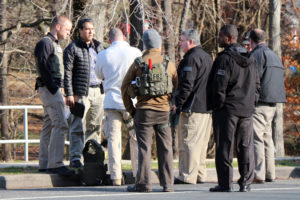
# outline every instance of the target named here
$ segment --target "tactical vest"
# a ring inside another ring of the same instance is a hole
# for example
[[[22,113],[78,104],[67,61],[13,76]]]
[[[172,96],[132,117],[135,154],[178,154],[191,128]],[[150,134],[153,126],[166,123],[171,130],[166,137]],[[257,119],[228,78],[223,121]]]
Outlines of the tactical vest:
[[[135,61],[140,68],[142,72],[142,74],[140,77],[136,77],[136,80],[132,82],[131,87],[129,91],[131,98],[135,98],[132,96],[142,96],[144,95],[152,97],[160,96],[165,95],[171,93],[173,88],[172,79],[167,73],[167,68],[169,61],[168,57],[165,56],[163,61],[162,63],[154,64],[152,65],[152,69],[149,69],[149,65],[144,62],[142,58],[142,57],[137,58]]]
[[[53,78],[57,78],[62,79],[64,78],[64,72],[63,57],[63,53],[62,49],[59,44],[54,41],[48,36],[45,36],[43,37],[51,41],[54,47],[54,54],[49,56],[49,62],[51,65],[52,72]],[[38,70],[39,76],[41,76],[39,70]],[[38,69],[40,68],[36,68]]]

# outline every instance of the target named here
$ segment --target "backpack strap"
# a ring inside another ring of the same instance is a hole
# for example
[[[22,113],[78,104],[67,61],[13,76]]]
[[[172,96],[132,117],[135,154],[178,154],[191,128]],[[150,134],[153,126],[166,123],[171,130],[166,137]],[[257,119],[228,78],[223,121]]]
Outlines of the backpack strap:
[[[167,69],[169,61],[170,60],[168,56],[165,55],[164,57],[163,64],[165,67],[165,72],[167,72]]]
[[[145,65],[145,63],[142,57],[139,57],[135,59],[135,63],[140,67],[144,67]]]

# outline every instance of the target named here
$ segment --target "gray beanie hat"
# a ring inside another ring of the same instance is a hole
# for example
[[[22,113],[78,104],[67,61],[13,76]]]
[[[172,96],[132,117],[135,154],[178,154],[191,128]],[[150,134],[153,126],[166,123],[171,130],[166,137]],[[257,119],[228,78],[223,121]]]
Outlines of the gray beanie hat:
[[[162,44],[162,40],[161,37],[158,32],[154,29],[150,29],[148,30],[143,33],[143,37],[142,37],[144,45],[145,45],[146,49],[156,48],[160,48]]]

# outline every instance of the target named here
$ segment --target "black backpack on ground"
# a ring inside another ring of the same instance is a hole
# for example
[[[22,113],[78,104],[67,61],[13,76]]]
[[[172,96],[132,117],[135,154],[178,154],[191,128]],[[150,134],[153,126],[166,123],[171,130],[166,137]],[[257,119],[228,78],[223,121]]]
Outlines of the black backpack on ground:
[[[102,185],[106,184],[107,175],[106,174],[107,170],[107,166],[104,162],[105,157],[105,153],[102,147],[96,140],[92,139],[91,139],[87,141],[83,150],[84,166],[79,172],[80,179],[82,184],[84,185],[91,186]]]

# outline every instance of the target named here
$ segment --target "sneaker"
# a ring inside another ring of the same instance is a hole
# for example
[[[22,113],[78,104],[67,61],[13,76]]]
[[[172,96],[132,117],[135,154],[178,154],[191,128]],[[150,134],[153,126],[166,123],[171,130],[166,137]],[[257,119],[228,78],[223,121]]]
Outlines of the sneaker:
[[[147,193],[152,191],[152,189],[145,188],[143,187],[139,187],[136,185],[131,185],[133,186],[128,186],[127,189],[128,192],[146,192]]]
[[[248,185],[240,185],[240,190],[238,191],[243,192],[250,192],[251,189],[250,184]]]
[[[223,187],[218,185],[214,187],[209,189],[210,192],[231,192],[234,190],[232,188],[228,187]]]
[[[263,180],[257,179],[253,179],[252,183],[260,184],[264,184],[265,181]]]
[[[204,184],[205,182],[206,181],[198,180],[197,179],[197,184]]]
[[[174,184],[190,184],[190,183],[179,180],[181,179],[175,178],[174,180]]]
[[[113,186],[121,186],[122,184],[122,180],[120,179],[114,179],[112,180],[111,181]]]
[[[164,186],[163,188],[163,192],[173,192],[174,191],[173,187],[169,186]]]
[[[75,161],[71,161],[69,166],[75,168],[79,168],[83,167],[82,162],[81,164],[80,160],[73,160]]]
[[[267,178],[266,177],[265,182],[275,182],[275,179],[269,179]]]
[[[49,168],[48,167],[47,172],[60,175],[65,176],[70,176],[75,174],[75,171],[74,170],[70,170],[68,167],[64,166],[56,168]]]
[[[47,169],[38,169],[38,172],[44,173],[47,172]]]

